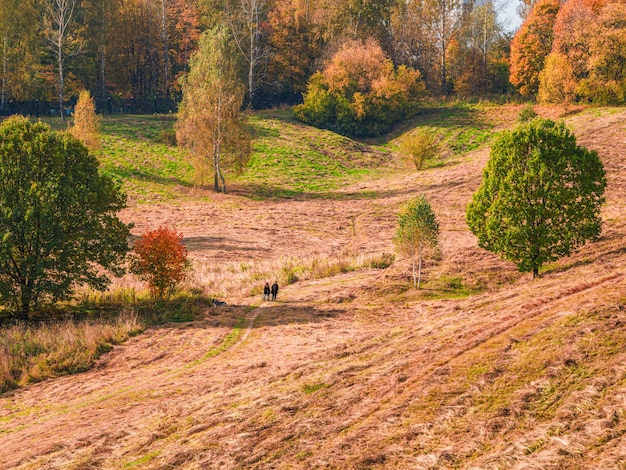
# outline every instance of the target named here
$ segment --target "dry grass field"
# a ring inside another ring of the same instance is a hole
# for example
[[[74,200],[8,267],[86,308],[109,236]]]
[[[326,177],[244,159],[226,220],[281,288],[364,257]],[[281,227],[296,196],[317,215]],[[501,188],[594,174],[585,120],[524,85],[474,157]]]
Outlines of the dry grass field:
[[[538,107],[540,115],[565,119],[582,145],[599,151],[609,178],[600,240],[545,268],[538,280],[480,248],[465,224],[465,208],[478,184],[489,153],[486,146],[456,155],[418,173],[393,157],[393,142],[372,142],[387,170],[363,176],[349,185],[310,194],[305,192],[259,197],[242,178],[226,196],[191,188],[183,201],[134,204],[123,213],[124,220],[135,222],[135,235],[165,223],[182,231],[196,270],[189,282],[230,305],[206,310],[193,321],[152,327],[104,355],[92,370],[35,384],[0,396],[0,469],[626,469],[626,109],[568,110]],[[424,192],[440,219],[443,260],[426,264],[424,289],[411,289],[408,260],[397,259],[385,269],[372,262],[391,252],[398,206],[410,197]],[[488,111],[492,130],[512,124],[519,108],[511,106]],[[277,302],[261,302],[260,286],[278,277],[282,285]],[[341,263],[353,268],[332,270]]]

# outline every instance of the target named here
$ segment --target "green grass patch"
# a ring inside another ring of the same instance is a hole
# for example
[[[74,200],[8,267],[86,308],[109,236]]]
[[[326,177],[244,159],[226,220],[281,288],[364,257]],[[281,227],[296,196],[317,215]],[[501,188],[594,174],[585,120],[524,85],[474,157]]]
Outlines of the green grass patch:
[[[161,451],[153,451],[146,454],[140,458],[125,464],[123,468],[134,468],[141,467],[149,463],[153,460],[161,455]]]
[[[388,153],[375,150],[369,146],[326,130],[321,130],[296,122],[289,111],[256,112],[251,118],[251,124],[253,131],[253,151],[247,168],[237,181],[248,186],[261,197],[281,197],[307,193],[320,194],[380,172],[379,168],[387,166],[392,160],[392,156]]]
[[[474,293],[478,292],[478,290],[470,288],[465,285],[461,276],[457,276],[441,275],[441,276],[429,279],[428,279],[423,283],[423,287],[420,291],[421,296],[425,299],[429,300],[452,299],[461,299],[466,298]]]
[[[245,318],[239,318],[233,329],[224,339],[220,345],[209,349],[205,355],[201,358],[191,364],[195,365],[205,361],[210,358],[214,357],[227,350],[239,340],[243,326]]]
[[[302,388],[302,391],[307,395],[313,394],[314,393],[320,390],[328,387],[329,385],[323,382],[318,382],[320,383],[308,384],[304,384]]]
[[[436,136],[440,146],[438,156],[424,164],[424,169],[444,166],[452,159],[488,145],[493,136],[496,125],[489,116],[493,105],[479,104],[454,104],[432,105],[421,110],[417,115],[398,126],[395,131],[375,141],[379,146],[397,151],[399,142],[413,132],[425,132]]]

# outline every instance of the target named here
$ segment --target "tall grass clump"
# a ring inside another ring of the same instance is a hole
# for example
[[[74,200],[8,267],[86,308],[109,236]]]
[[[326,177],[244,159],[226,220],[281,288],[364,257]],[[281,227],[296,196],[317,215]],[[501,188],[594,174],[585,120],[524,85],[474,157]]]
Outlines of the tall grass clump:
[[[394,262],[394,255],[387,253],[343,253],[330,256],[320,257],[289,257],[268,261],[253,262],[244,264],[238,263],[217,266],[210,263],[196,262],[192,271],[183,288],[187,290],[200,289],[213,295],[226,297],[255,295],[260,293],[265,282],[277,280],[280,285],[288,285],[300,281],[325,278],[362,269],[385,269]]]
[[[138,334],[144,329],[144,325],[133,311],[127,311],[107,321],[82,321],[66,320],[51,324],[27,325],[19,325],[4,327],[0,336],[0,393],[57,376],[88,370],[102,354],[111,350],[114,345],[119,344],[130,337]]]

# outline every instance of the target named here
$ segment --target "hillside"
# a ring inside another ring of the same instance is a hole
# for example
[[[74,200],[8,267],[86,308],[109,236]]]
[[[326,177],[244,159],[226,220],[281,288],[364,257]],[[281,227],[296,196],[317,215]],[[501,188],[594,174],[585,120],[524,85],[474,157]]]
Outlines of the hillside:
[[[209,309],[192,322],[154,327],[104,356],[95,370],[36,384],[0,397],[0,467],[25,469],[214,468],[452,469],[555,469],[559,468],[626,469],[626,163],[626,109],[592,109],[567,113],[558,109],[537,109],[543,116],[564,116],[582,144],[599,151],[608,175],[603,235],[598,241],[547,267],[537,281],[479,248],[464,221],[464,211],[489,154],[482,132],[463,133],[466,122],[481,122],[484,133],[513,123],[518,108],[506,107],[442,117],[441,113],[421,115],[386,141],[357,144],[308,129],[298,129],[287,120],[260,119],[259,128],[272,129],[257,136],[256,157],[261,158],[262,148],[288,147],[296,136],[303,150],[285,155],[268,150],[284,168],[298,166],[292,155],[308,156],[314,147],[333,156],[347,168],[362,168],[347,178],[322,164],[325,183],[300,181],[294,173],[273,181],[258,162],[259,174],[238,177],[230,194],[220,195],[182,185],[185,189],[155,201],[134,201],[123,217],[136,223],[134,234],[166,222],[182,231],[196,266],[195,281],[230,305]],[[407,260],[397,260],[387,268],[364,267],[332,276],[307,276],[304,267],[390,253],[398,205],[417,193],[426,193],[441,224],[443,260],[427,266],[423,291],[409,289]],[[393,139],[415,126],[440,126],[449,153],[430,168],[417,174],[395,158]],[[250,296],[261,283],[289,270],[292,283],[281,287],[277,302],[260,302],[260,295]]]

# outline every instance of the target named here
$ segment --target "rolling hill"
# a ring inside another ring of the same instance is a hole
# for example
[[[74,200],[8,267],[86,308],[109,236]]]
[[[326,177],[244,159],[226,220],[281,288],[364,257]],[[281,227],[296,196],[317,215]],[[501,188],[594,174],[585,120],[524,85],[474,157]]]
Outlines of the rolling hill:
[[[464,211],[487,159],[490,134],[513,123],[519,107],[509,106],[423,113],[380,142],[356,142],[298,125],[280,113],[257,116],[253,171],[235,178],[231,194],[217,194],[168,177],[149,180],[164,190],[153,199],[129,178],[124,180],[134,200],[123,216],[136,224],[135,233],[166,223],[182,231],[197,269],[193,282],[229,305],[206,310],[191,322],[155,326],[102,357],[95,370],[54,379],[0,396],[0,467],[24,469],[118,469],[122,468],[245,469],[558,469],[563,468],[626,469],[626,109],[581,109],[537,108],[541,115],[564,118],[582,145],[599,151],[609,178],[601,239],[546,267],[538,280],[479,248],[465,224]],[[410,287],[408,260],[397,259],[389,266],[365,261],[391,254],[398,206],[412,195],[425,193],[440,219],[443,260],[426,265],[424,288],[417,292]],[[426,170],[414,172],[394,154],[395,140],[420,125],[439,131],[445,149],[443,157]],[[261,302],[258,287],[281,275],[278,302]],[[332,268],[349,261],[351,268]]]

